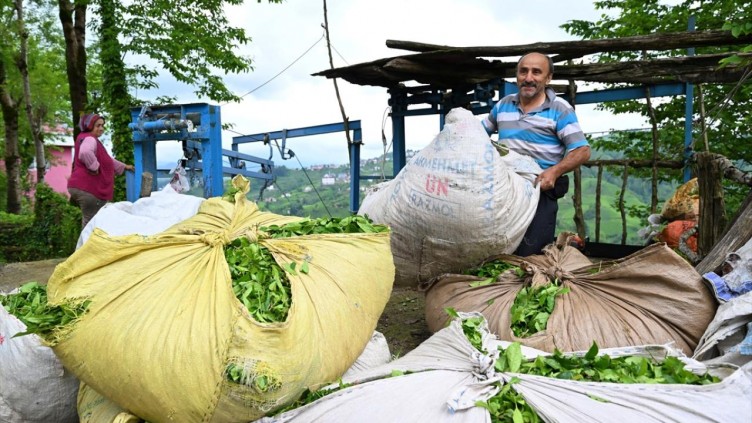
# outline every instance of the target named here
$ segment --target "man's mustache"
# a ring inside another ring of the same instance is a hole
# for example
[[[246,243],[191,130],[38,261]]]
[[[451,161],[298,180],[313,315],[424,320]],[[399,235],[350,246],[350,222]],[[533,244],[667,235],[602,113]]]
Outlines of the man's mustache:
[[[535,87],[536,85],[536,83],[534,82],[523,82],[522,87]]]

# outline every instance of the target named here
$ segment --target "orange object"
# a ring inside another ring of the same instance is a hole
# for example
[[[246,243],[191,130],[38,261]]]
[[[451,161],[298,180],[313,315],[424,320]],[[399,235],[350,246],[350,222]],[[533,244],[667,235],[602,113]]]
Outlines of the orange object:
[[[671,222],[659,233],[658,238],[659,242],[664,242],[671,248],[678,248],[681,236],[689,230],[693,229],[696,225],[696,221],[692,220],[678,220]],[[690,250],[697,253],[697,235],[696,233],[687,238],[686,243]]]

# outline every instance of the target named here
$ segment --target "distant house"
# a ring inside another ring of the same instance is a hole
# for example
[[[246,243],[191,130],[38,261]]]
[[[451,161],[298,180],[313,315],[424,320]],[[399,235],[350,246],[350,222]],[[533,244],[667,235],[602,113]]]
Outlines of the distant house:
[[[53,127],[45,125],[43,129],[46,154],[48,158],[44,180],[53,190],[67,197],[69,195],[67,189],[67,182],[70,177],[74,143],[72,138],[73,134],[73,129],[65,125],[59,124]],[[36,184],[37,176],[36,161],[33,161],[27,171],[27,175],[32,187]],[[33,196],[35,190],[32,188],[29,194]]]
[[[335,176],[327,173],[322,178],[322,182],[321,180],[322,185],[326,186],[333,185],[335,184],[336,180]]]
[[[303,192],[311,192],[313,189],[314,188],[309,185],[303,188]]]

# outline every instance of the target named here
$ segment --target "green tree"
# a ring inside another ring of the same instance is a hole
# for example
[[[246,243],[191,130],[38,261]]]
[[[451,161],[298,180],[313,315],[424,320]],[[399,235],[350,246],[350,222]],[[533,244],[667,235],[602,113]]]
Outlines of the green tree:
[[[735,29],[737,33],[752,31],[752,2],[737,0],[719,0],[711,2],[700,2],[686,0],[674,6],[666,5],[657,0],[604,0],[593,2],[596,9],[611,12],[602,14],[598,21],[573,20],[561,26],[569,33],[587,39],[611,38],[663,32],[686,31],[690,15],[695,17],[697,30]],[[752,117],[748,112],[752,104],[752,85],[741,82],[737,85],[705,83],[695,91],[695,95],[702,91],[707,112],[705,124],[710,151],[747,164],[752,163],[752,149],[747,148],[747,141],[752,128]],[[660,128],[659,155],[662,159],[682,160],[684,152],[684,97],[674,97],[667,101],[654,104],[656,120]],[[652,139],[649,131],[636,133],[620,134],[594,142],[594,147],[624,152],[626,157],[638,159],[652,159]],[[612,52],[599,54],[594,59],[599,62],[610,62],[631,59],[683,55],[687,52],[683,50],[654,52]],[[643,100],[632,100],[610,103],[603,103],[600,108],[616,114],[632,112],[648,117],[648,110]],[[696,54],[704,54],[737,51],[739,47],[703,47],[696,49]],[[704,150],[703,135],[697,128],[694,133],[694,150]],[[726,202],[731,211],[740,204],[738,199]],[[663,178],[680,179],[680,172],[665,174]],[[695,98],[695,120],[699,119],[699,99]],[[729,186],[729,194],[735,190]]]
[[[26,6],[22,0],[2,0],[0,4],[0,36],[5,41],[0,48],[0,103],[2,103],[3,125],[5,135],[4,154],[8,182],[6,192],[8,212],[15,213],[21,212],[21,191],[25,178],[20,177],[36,155],[38,178],[43,178],[45,170],[45,156],[42,127],[46,124],[56,124],[59,120],[59,111],[68,106],[62,101],[65,82],[61,77],[60,33],[52,23],[49,5],[30,2]],[[23,106],[25,113],[20,113]]]
[[[155,80],[159,68],[168,72],[177,80],[196,87],[196,95],[216,101],[234,101],[240,99],[227,88],[219,74],[246,72],[252,70],[250,58],[239,56],[235,51],[236,47],[251,41],[242,28],[231,27],[224,12],[224,6],[242,4],[244,0],[164,0],[125,3],[114,0],[96,0],[98,16],[93,22],[99,36],[100,58],[102,64],[103,94],[103,106],[109,112],[113,151],[118,160],[128,163],[133,163],[133,148],[129,126],[130,120],[130,108],[138,102],[129,95],[128,87],[151,88],[157,87]],[[128,68],[122,58],[130,56],[149,58],[157,67],[140,64]],[[124,193],[122,180],[116,191],[116,198],[122,198]],[[282,0],[269,0],[271,4]]]

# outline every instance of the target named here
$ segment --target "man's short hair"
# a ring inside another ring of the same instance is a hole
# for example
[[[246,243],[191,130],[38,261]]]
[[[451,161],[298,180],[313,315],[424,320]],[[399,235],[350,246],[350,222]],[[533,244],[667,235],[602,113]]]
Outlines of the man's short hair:
[[[545,54],[536,52],[529,52],[520,57],[520,58],[517,63],[517,68],[519,68],[519,65],[522,59],[528,55],[534,53],[540,54],[546,57],[548,62],[549,70],[549,71],[552,76],[554,73],[554,63],[552,57],[549,56]]]

